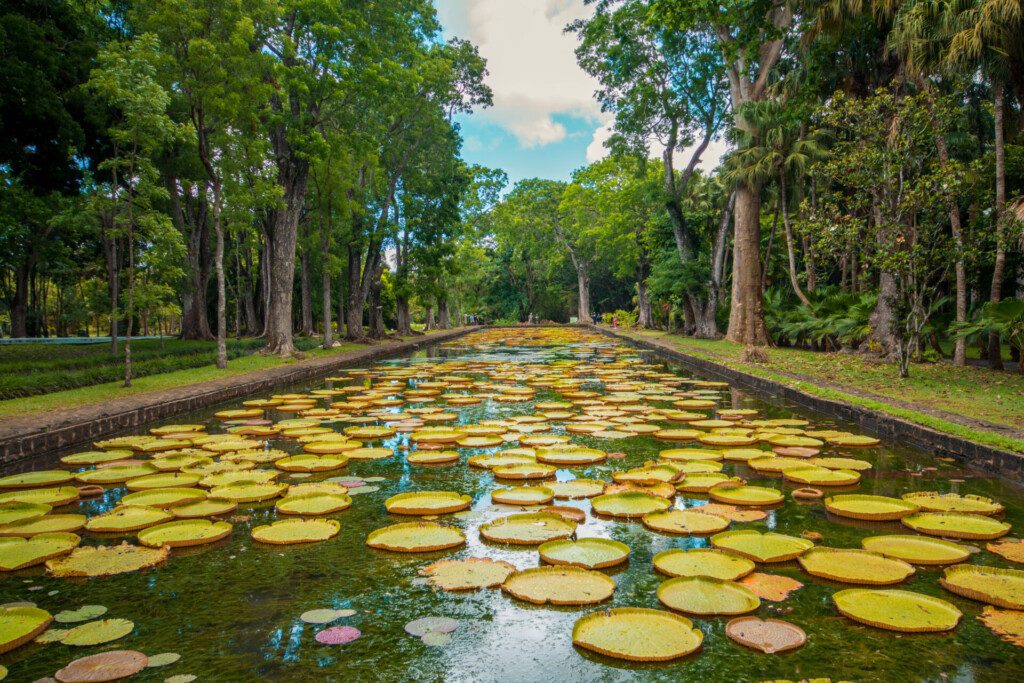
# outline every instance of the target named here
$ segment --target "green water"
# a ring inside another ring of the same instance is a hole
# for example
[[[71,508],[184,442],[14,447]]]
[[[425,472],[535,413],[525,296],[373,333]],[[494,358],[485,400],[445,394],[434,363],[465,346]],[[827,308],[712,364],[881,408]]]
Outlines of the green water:
[[[160,681],[170,675],[192,673],[202,681],[351,681],[583,681],[655,680],[750,681],[819,677],[855,681],[1024,681],[1024,649],[1002,642],[976,619],[983,605],[947,593],[936,583],[942,569],[921,568],[903,588],[942,597],[965,612],[960,626],[950,635],[902,635],[858,625],[836,614],[829,596],[846,587],[808,576],[793,562],[758,569],[793,577],[806,585],[781,604],[764,601],[756,615],[781,617],[802,626],[809,638],[803,649],[780,655],[763,655],[734,644],[724,635],[725,617],[694,620],[705,635],[703,650],[688,658],[665,664],[637,665],[588,653],[571,645],[574,620],[596,607],[564,608],[537,607],[511,599],[496,589],[461,594],[435,591],[418,580],[417,569],[441,557],[492,557],[526,568],[540,564],[535,548],[507,548],[482,541],[476,530],[481,523],[517,510],[492,506],[487,493],[497,487],[490,472],[464,466],[466,457],[485,451],[462,449],[462,463],[446,467],[415,467],[399,456],[382,461],[351,462],[345,475],[386,478],[377,492],[354,496],[352,509],[331,516],[343,524],[338,537],[306,546],[262,546],[250,540],[250,527],[276,518],[272,503],[239,507],[235,514],[252,516],[235,524],[232,536],[217,544],[173,551],[170,561],[157,569],[102,579],[70,580],[49,577],[37,567],[0,578],[0,602],[31,600],[52,613],[90,603],[109,606],[107,617],[131,619],[136,631],[112,645],[87,648],[30,644],[0,657],[15,682],[47,677],[76,657],[118,647],[152,653],[179,652],[183,658],[171,666],[143,671],[131,681]],[[882,447],[853,453],[874,463],[856,491],[893,495],[915,490],[955,491],[992,497],[1007,505],[1005,520],[1024,530],[1024,490],[890,442]],[[442,520],[464,529],[469,543],[456,551],[425,554],[398,554],[368,549],[363,543],[368,531],[405,519],[387,514],[382,501],[398,492],[431,489],[454,490],[473,495],[473,515]],[[652,570],[652,555],[673,547],[702,547],[706,539],[664,536],[648,531],[638,522],[588,518],[577,536],[606,536],[628,544],[633,552],[627,565],[607,571],[618,584],[609,606],[660,607],[654,593],[662,578]],[[904,530],[898,523],[869,524],[827,517],[820,502],[798,504],[787,497],[787,504],[760,523],[733,526],[799,535],[804,529],[823,533],[825,546],[858,547],[863,536]],[[588,477],[610,479],[611,471],[639,465],[669,445],[644,436],[611,442],[574,435],[574,443],[627,452],[627,459],[557,473],[559,478]],[[587,359],[588,346],[476,351],[434,349],[391,363],[404,364],[447,357],[539,362],[572,356]],[[319,607],[353,608],[358,615],[336,622],[360,628],[363,637],[345,646],[320,646],[312,636],[323,627],[304,624],[298,615]],[[461,622],[447,647],[429,647],[403,631],[404,623],[422,616],[450,616]],[[760,409],[762,417],[805,417],[817,428],[850,427],[777,402],[767,403],[733,389],[721,405]],[[460,409],[460,423],[533,412],[531,403],[485,403]],[[125,491],[113,487],[103,498],[77,504],[90,516],[109,509]],[[781,478],[767,479],[740,465],[727,464],[725,469],[756,483],[792,490]],[[213,434],[221,428],[209,413],[175,418],[174,423],[205,421]],[[972,558],[973,563],[1009,566],[1001,558],[983,550]],[[31,463],[34,470],[54,465],[55,453]],[[276,439],[271,446],[297,452],[295,443]],[[678,506],[699,504],[703,498],[679,496]],[[408,438],[400,434],[384,443],[395,448]],[[535,400],[554,400],[553,392],[539,391]],[[314,389],[330,383],[314,382],[294,389]],[[590,509],[586,501],[570,501],[573,506]],[[83,544],[100,542],[86,533]]]

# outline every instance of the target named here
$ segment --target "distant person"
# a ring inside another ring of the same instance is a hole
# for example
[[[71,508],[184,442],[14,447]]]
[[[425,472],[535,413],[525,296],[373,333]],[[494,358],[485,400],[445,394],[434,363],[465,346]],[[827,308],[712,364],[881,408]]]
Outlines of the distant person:
[[[617,328],[618,322],[617,315],[613,315],[612,320],[612,324],[613,328]]]

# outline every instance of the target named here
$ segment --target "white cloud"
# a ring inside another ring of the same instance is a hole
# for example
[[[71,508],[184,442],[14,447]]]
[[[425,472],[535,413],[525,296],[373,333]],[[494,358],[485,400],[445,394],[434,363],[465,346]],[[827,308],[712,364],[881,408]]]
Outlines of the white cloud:
[[[438,11],[443,22],[479,47],[481,55],[487,59],[489,74],[487,81],[494,92],[494,107],[478,112],[479,116],[493,121],[512,133],[523,147],[537,147],[560,141],[567,136],[566,128],[554,118],[558,115],[569,115],[603,123],[597,103],[592,97],[598,83],[579,68],[574,55],[576,36],[562,31],[569,22],[589,15],[592,10],[584,6],[583,0],[437,0]]]
[[[610,138],[613,132],[613,120],[608,115],[606,122],[594,131],[592,140],[586,151],[586,159],[589,164],[601,159],[608,155],[609,151],[605,146],[606,141]],[[711,141],[701,156],[699,167],[706,172],[712,172],[720,163],[722,158],[730,149],[728,143],[720,139]],[[689,161],[690,157],[697,146],[696,143],[676,153],[676,168],[683,168]],[[649,142],[650,157],[660,159],[663,147],[660,142],[652,138]]]

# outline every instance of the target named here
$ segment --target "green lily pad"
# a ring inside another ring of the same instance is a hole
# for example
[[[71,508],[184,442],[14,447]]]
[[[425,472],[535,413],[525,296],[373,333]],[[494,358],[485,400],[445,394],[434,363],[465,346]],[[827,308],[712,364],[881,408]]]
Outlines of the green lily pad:
[[[175,663],[181,659],[181,655],[179,653],[167,652],[149,656],[147,666],[149,668],[153,668],[165,666]]]
[[[12,571],[36,565],[53,558],[70,552],[80,544],[80,537],[72,533],[58,532],[60,533],[43,533],[27,539],[18,537],[6,538],[0,538],[0,571]]]
[[[62,641],[64,637],[68,634],[70,629],[56,629],[52,628],[47,630],[35,638],[33,642],[40,644],[48,644]]]
[[[16,522],[36,519],[48,513],[52,510],[52,506],[42,503],[36,503],[16,501],[9,501],[0,504],[0,524],[4,525]]]
[[[8,652],[32,640],[47,629],[53,618],[50,613],[37,607],[12,607],[0,609],[0,653]]]
[[[96,618],[103,615],[108,611],[107,607],[100,605],[85,605],[75,610],[66,610],[59,612],[55,615],[55,620],[60,623],[74,623]]]
[[[303,622],[311,624],[327,624],[342,618],[349,617],[355,615],[357,611],[350,609],[334,609],[323,608],[306,611],[299,617]]]
[[[91,646],[114,641],[127,635],[133,631],[135,626],[133,622],[125,619],[106,619],[97,621],[88,622],[71,629],[61,642],[66,645],[75,646]]]

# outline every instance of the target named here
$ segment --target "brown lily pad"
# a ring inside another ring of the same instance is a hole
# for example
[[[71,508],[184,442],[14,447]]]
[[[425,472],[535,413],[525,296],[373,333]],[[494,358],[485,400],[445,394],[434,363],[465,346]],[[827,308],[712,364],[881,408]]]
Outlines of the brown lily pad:
[[[149,658],[141,652],[128,650],[116,650],[88,656],[73,661],[62,669],[56,672],[55,679],[61,683],[94,683],[117,680],[134,675],[146,668]]]
[[[753,572],[738,582],[751,590],[762,599],[774,602],[780,602],[784,600],[793,592],[803,587],[802,583],[794,579],[784,576],[757,572]]]
[[[733,619],[726,624],[726,635],[735,642],[750,648],[769,654],[779,653],[798,648],[806,643],[806,634],[800,627],[785,621],[774,619],[764,619],[748,616]]]

